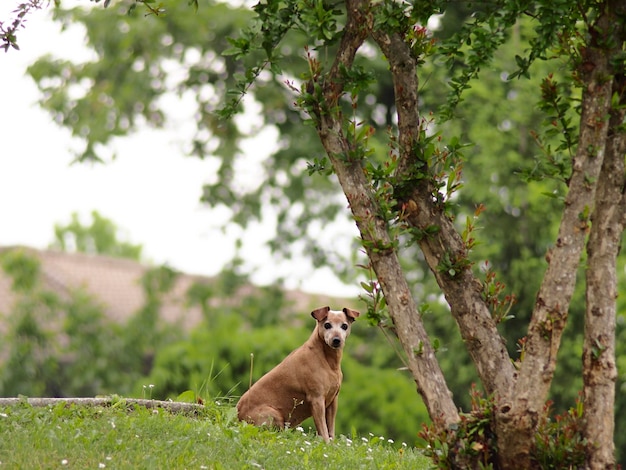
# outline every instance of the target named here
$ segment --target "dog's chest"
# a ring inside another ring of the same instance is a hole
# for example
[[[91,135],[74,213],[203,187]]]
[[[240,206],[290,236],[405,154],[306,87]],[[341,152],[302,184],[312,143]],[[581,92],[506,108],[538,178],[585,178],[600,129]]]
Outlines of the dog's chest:
[[[340,389],[342,381],[343,376],[340,370],[338,371],[329,371],[326,382],[327,386],[324,394],[325,396],[325,400],[327,404],[333,401],[337,395]]]

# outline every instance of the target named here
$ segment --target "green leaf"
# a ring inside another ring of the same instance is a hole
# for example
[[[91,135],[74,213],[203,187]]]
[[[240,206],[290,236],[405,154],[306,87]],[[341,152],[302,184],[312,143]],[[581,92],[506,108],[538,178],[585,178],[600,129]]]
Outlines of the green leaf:
[[[197,401],[196,393],[192,390],[187,390],[183,392],[176,398],[176,401],[180,402],[189,403],[196,403]]]

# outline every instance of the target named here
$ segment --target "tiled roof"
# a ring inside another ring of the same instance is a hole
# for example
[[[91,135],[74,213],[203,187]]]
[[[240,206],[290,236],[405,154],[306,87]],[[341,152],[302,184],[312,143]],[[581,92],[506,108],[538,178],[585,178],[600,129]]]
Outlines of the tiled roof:
[[[40,260],[41,278],[45,289],[53,291],[62,298],[67,298],[70,292],[82,288],[104,305],[106,316],[119,322],[124,322],[145,305],[145,295],[141,283],[142,277],[150,267],[135,261],[121,258],[80,253],[70,253],[52,250],[39,250],[27,247],[0,247],[0,253],[10,250],[22,250]],[[161,317],[168,322],[175,323],[188,329],[198,324],[203,317],[199,306],[189,306],[186,301],[186,293],[195,282],[211,283],[213,278],[179,273],[172,290],[165,296],[161,311]],[[328,296],[307,294],[296,290],[286,292],[286,297],[290,303],[294,315],[301,315],[321,305],[330,305],[334,308],[354,307],[355,300],[343,300],[339,301]],[[11,289],[11,279],[0,267],[0,332],[4,329],[2,316],[10,312],[15,301],[15,296]],[[248,285],[241,288],[238,296],[250,295],[256,287]]]
[[[140,281],[149,267],[132,260],[104,256],[79,253],[69,253],[51,250],[40,250],[24,247],[0,247],[0,252],[11,250],[22,250],[38,259],[40,263],[41,279],[44,288],[54,292],[62,298],[66,298],[70,292],[80,288],[84,289],[104,305],[107,316],[116,321],[123,322],[139,310],[145,303],[145,295]],[[166,321],[178,323],[188,328],[198,323],[201,319],[200,307],[190,307],[185,304],[185,295],[190,286],[197,281],[211,282],[210,278],[180,274],[171,292],[166,295],[161,311],[162,317]],[[11,278],[0,268],[0,313],[9,313],[16,297],[11,290]]]

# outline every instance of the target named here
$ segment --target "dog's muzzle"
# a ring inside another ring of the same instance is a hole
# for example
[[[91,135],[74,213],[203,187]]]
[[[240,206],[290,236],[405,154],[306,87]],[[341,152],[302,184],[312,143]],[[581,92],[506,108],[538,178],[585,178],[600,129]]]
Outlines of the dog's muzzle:
[[[340,338],[333,338],[331,342],[331,346],[334,348],[338,348],[341,346],[342,342]]]

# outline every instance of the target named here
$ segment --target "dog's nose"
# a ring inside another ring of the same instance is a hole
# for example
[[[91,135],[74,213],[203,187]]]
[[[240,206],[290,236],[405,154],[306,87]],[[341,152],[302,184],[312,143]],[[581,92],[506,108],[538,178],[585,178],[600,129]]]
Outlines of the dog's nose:
[[[332,342],[332,346],[335,348],[339,347],[341,344],[341,339],[336,337],[337,338],[333,338]]]

